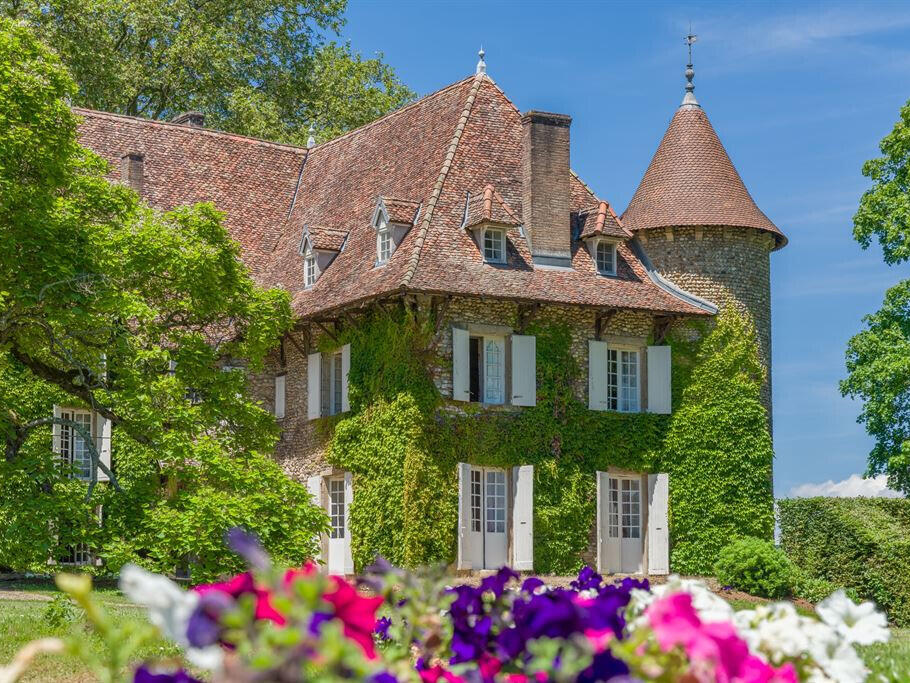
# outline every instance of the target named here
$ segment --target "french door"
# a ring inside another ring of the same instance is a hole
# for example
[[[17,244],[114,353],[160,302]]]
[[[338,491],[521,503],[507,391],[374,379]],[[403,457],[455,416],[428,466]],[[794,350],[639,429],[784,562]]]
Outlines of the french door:
[[[345,481],[343,477],[332,477],[326,481],[328,492],[328,510],[330,521],[330,529],[328,541],[328,573],[342,575],[346,574],[345,561],[346,539],[348,532],[348,508],[345,493]]]
[[[601,491],[601,496],[606,495],[606,512],[606,566],[609,573],[635,574],[643,572],[642,494],[642,480],[640,476],[627,476],[609,474],[607,492]]]
[[[507,502],[507,484],[506,473],[503,469],[478,467],[471,466],[470,471],[470,507],[468,555],[473,569],[496,569],[508,563]]]

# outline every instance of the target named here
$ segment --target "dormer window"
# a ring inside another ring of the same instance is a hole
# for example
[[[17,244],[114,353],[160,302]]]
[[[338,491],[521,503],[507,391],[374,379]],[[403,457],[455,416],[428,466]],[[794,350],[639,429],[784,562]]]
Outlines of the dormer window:
[[[597,241],[595,250],[596,258],[595,257],[597,269],[600,274],[612,276],[616,275],[616,244],[602,239]]]
[[[420,214],[421,203],[388,197],[379,197],[373,212],[371,223],[376,232],[376,258],[375,265],[380,266],[388,263],[395,250],[401,243],[407,233],[416,222]]]
[[[315,284],[317,277],[317,270],[316,257],[314,253],[310,252],[304,256],[304,283],[307,288],[311,287]]]
[[[393,250],[393,242],[391,233],[388,224],[380,218],[377,227],[377,264],[383,264],[387,263]]]
[[[505,230],[494,228],[485,228],[483,241],[484,253],[484,260],[490,263],[505,263]]]

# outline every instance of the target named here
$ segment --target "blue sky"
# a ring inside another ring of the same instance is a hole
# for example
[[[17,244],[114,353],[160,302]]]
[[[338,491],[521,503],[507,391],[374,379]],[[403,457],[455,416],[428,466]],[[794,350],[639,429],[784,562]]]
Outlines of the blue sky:
[[[773,377],[777,494],[786,495],[801,484],[843,480],[863,471],[871,442],[855,419],[860,406],[839,396],[838,382],[844,375],[845,342],[860,329],[862,316],[879,308],[885,288],[910,275],[906,266],[886,267],[876,246],[864,252],[852,239],[852,215],[867,184],[860,171],[863,161],[878,154],[877,143],[894,126],[900,106],[910,98],[910,4],[727,3],[443,2],[350,2],[342,37],[367,56],[379,51],[410,87],[423,95],[473,73],[480,44],[487,52],[488,72],[522,111],[533,108],[572,114],[572,166],[599,194],[624,211],[682,96],[686,58],[683,40],[690,22],[699,39],[694,49],[696,93],[758,205],[790,238],[788,247],[772,255]]]

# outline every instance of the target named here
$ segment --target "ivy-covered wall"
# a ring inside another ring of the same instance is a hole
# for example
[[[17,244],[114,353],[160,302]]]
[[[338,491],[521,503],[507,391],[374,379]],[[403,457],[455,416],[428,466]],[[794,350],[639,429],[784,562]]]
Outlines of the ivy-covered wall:
[[[350,414],[322,420],[328,442],[327,461],[356,475],[350,519],[354,563],[360,568],[381,554],[394,563],[410,566],[454,561],[457,547],[457,462],[506,467],[525,464],[535,465],[535,571],[564,575],[579,569],[589,548],[589,535],[595,523],[595,473],[613,467],[642,472],[670,473],[671,568],[678,573],[709,573],[719,550],[736,535],[771,536],[773,528],[772,447],[759,391],[764,377],[751,324],[731,310],[719,315],[716,325],[697,342],[690,325],[673,331],[674,410],[672,415],[590,412],[576,390],[587,378],[569,325],[549,318],[530,323],[525,333],[537,336],[537,407],[519,409],[485,409],[473,404],[455,403],[442,396],[433,379],[448,365],[433,318],[403,307],[394,313],[370,316],[335,339],[322,337],[322,351],[350,342],[352,363],[349,378]]]

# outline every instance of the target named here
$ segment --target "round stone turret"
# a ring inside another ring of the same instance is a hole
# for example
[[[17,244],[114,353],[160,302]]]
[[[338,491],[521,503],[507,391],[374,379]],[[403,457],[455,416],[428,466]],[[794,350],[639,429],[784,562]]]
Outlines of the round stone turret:
[[[675,114],[638,188],[622,218],[623,225],[638,236],[656,269],[675,284],[722,307],[731,304],[750,315],[756,327],[760,356],[768,374],[762,397],[771,420],[771,336],[770,253],[784,246],[788,240],[757,206],[745,186],[702,108],[688,90],[687,97]]]

